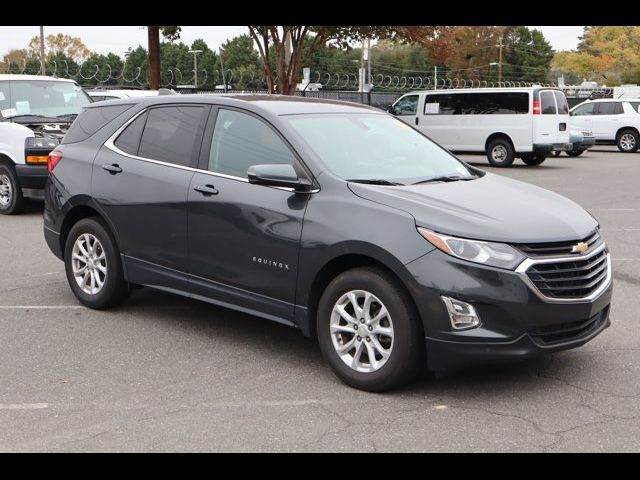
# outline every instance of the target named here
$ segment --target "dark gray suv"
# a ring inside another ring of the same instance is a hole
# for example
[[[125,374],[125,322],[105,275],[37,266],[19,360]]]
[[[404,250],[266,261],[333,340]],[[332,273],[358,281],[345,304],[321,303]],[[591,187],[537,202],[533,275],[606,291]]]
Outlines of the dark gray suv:
[[[592,216],[570,200],[540,188],[481,171],[462,162],[416,130],[384,112],[357,104],[274,96],[208,96],[198,95],[119,100],[87,106],[49,159],[44,234],[51,249],[65,264],[69,285],[82,304],[95,309],[116,306],[132,287],[148,286],[235,309],[298,328],[306,336],[316,336],[325,359],[340,378],[351,386],[372,391],[391,389],[414,378],[425,365],[435,372],[476,363],[522,358],[583,345],[608,326],[612,284],[610,255]]]

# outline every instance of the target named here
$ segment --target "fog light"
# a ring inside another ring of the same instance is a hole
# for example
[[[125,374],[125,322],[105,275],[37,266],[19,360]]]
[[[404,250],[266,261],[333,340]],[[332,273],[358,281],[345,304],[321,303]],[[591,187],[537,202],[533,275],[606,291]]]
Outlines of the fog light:
[[[442,296],[441,297],[447,308],[451,324],[454,329],[460,330],[478,327],[481,324],[480,319],[473,305],[450,297]]]

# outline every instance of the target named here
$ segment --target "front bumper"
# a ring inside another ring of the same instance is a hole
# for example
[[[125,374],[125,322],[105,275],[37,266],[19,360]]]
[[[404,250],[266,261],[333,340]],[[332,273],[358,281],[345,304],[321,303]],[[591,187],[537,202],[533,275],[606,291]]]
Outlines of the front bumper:
[[[572,303],[552,303],[540,298],[517,272],[471,264],[435,250],[406,265],[417,283],[410,288],[423,322],[429,370],[444,371],[470,365],[491,363],[528,358],[546,353],[578,347],[589,341],[610,325],[609,310],[612,293],[612,283],[610,279],[599,295],[591,300]],[[482,322],[479,327],[467,330],[453,330],[441,295],[450,296],[474,305]]]
[[[44,189],[48,175],[47,165],[16,165],[15,167],[20,187],[24,189],[35,189],[39,190]]]

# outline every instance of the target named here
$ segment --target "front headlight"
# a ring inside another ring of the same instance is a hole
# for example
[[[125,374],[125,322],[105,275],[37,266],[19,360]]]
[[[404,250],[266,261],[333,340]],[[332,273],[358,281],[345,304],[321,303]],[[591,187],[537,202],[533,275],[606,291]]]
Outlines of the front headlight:
[[[514,270],[526,257],[523,253],[506,244],[466,239],[449,236],[437,233],[418,226],[418,232],[437,248],[445,253],[471,262],[507,269]]]

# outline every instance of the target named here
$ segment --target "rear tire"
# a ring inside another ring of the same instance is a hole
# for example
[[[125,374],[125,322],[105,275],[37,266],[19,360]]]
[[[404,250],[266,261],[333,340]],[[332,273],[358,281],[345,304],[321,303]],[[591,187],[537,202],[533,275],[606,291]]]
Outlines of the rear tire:
[[[566,152],[569,157],[577,157],[581,155],[581,154],[585,152],[585,150],[571,150],[573,151],[568,151]]]
[[[545,161],[546,157],[546,155],[536,154],[538,155],[528,154],[523,154],[521,157],[522,161],[527,165],[532,166],[536,166],[541,164]]]
[[[509,167],[513,162],[515,158],[515,151],[510,141],[503,138],[499,138],[490,142],[487,146],[486,154],[490,164],[496,167]]]
[[[626,129],[619,133],[616,139],[616,143],[620,151],[626,153],[632,153],[637,151],[640,147],[640,136],[636,130]]]
[[[124,279],[123,270],[120,255],[115,242],[105,222],[98,218],[93,217],[80,220],[73,226],[66,240],[64,259],[67,278],[69,284],[77,299],[84,305],[93,309],[106,309],[118,305],[125,297],[127,293],[127,285]]]
[[[351,269],[339,275],[327,286],[320,299],[317,316],[317,337],[324,358],[336,375],[345,383],[355,388],[372,392],[381,392],[396,388],[411,381],[424,369],[424,337],[419,318],[408,294],[402,285],[388,271],[373,267]],[[353,300],[358,306],[358,310],[354,306]]]
[[[19,214],[23,211],[25,202],[17,177],[14,167],[6,164],[0,164],[0,214],[9,215]]]

